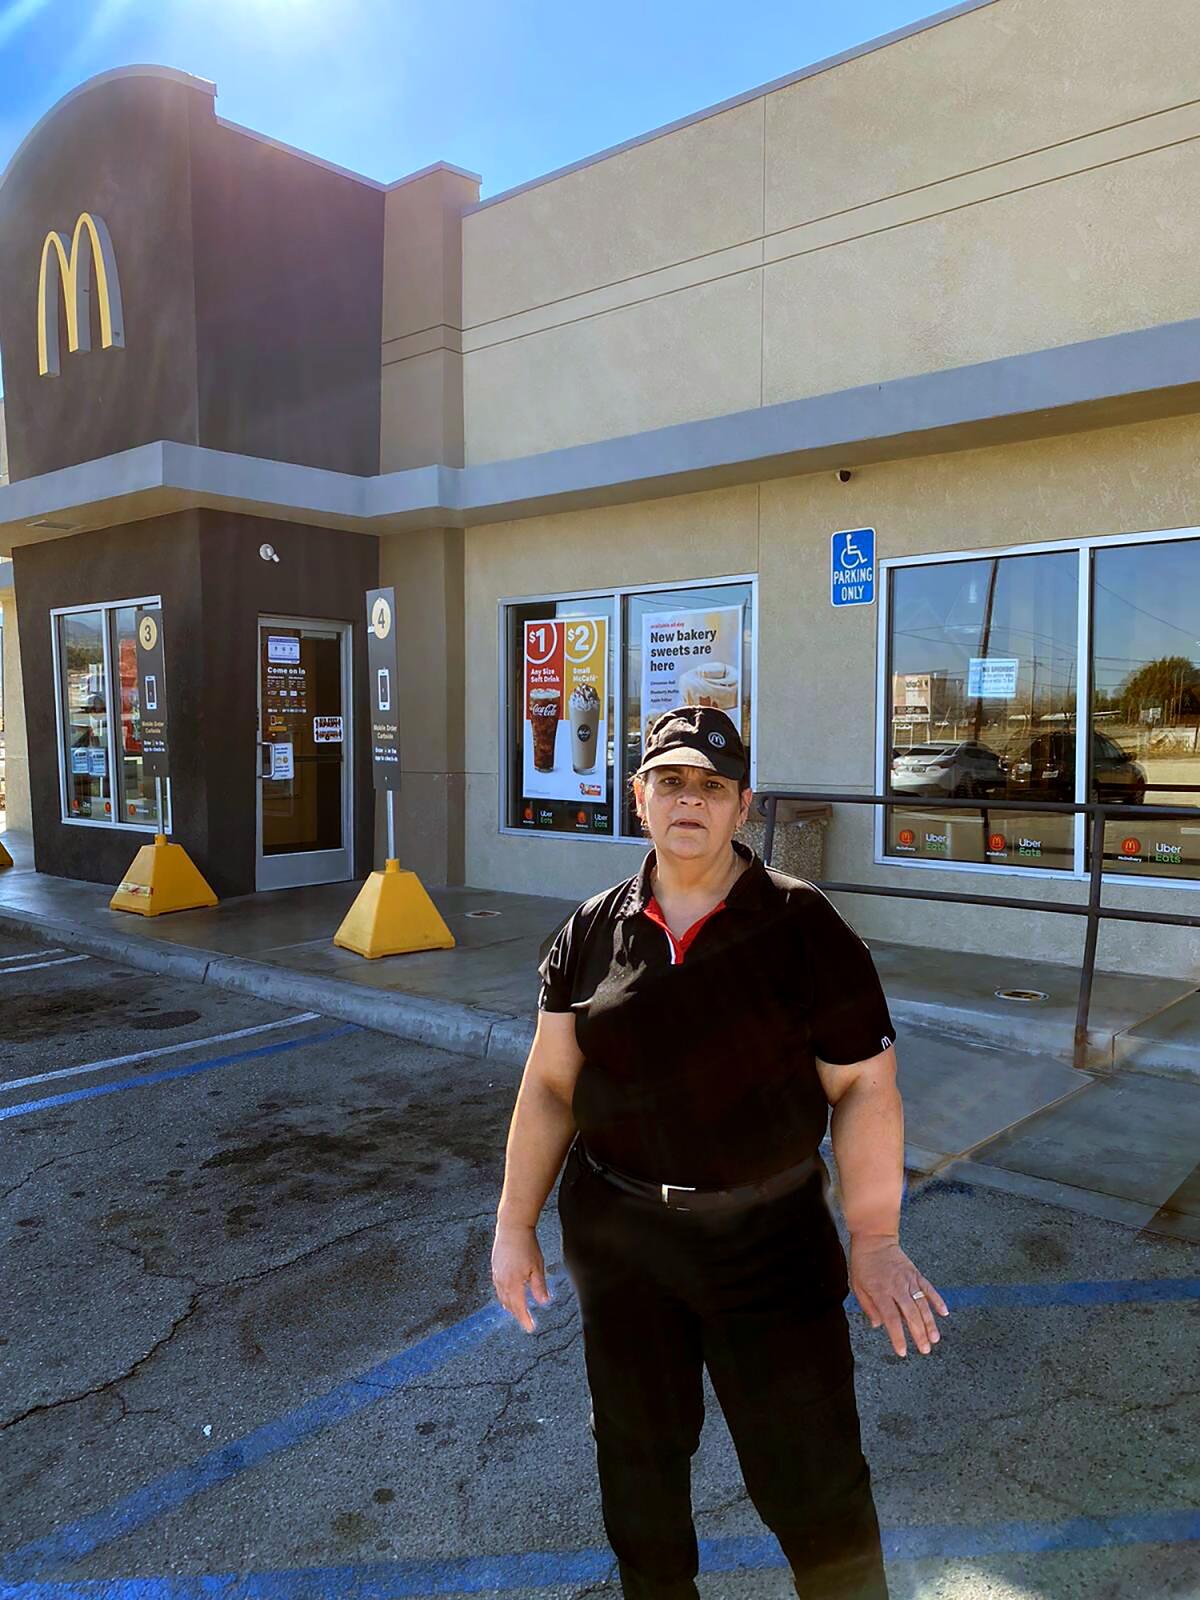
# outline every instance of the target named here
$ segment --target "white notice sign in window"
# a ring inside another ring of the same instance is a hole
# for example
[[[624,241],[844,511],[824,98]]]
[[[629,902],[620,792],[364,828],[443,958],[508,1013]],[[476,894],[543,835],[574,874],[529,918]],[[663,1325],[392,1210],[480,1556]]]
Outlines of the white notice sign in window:
[[[267,658],[269,663],[298,663],[300,659],[300,641],[298,637],[290,636],[267,636]]]
[[[967,693],[969,699],[1010,699],[1016,696],[1020,659],[1012,658],[989,657],[985,658],[969,658]]]

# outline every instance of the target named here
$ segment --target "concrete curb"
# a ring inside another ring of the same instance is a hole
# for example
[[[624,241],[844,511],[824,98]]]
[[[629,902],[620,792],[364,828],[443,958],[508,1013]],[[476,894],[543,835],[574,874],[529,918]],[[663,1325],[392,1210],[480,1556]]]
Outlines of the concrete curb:
[[[1073,1057],[1074,1041],[1074,1022],[1057,1021],[1040,1014],[1033,1008],[1026,1012],[998,1013],[929,1001],[889,997],[889,1009],[895,1021],[934,1028],[940,1033],[964,1040],[977,1040],[1025,1053],[1047,1055],[1071,1065]],[[1113,1070],[1113,1038],[1111,1034],[1092,1028],[1088,1035],[1088,1070],[1103,1072]]]
[[[458,1054],[489,1059],[501,1065],[523,1068],[534,1035],[535,1019],[456,1002],[373,988],[240,957],[61,920],[5,905],[0,906],[0,930],[26,934],[149,972],[207,984],[289,1006],[318,1011],[337,1019]],[[931,1001],[897,998],[889,1002],[894,1019],[958,1038],[1071,1061],[1073,1026],[1035,1014],[999,1014]],[[1114,1062],[1114,1040],[1109,1034],[1091,1031],[1088,1070],[1110,1073],[1114,1068],[1196,1081],[1197,1069],[1181,1046],[1155,1047],[1155,1041],[1122,1039]]]
[[[91,928],[84,924],[63,922],[33,913],[5,906],[0,908],[0,928],[7,932],[27,934],[139,969],[202,983],[215,953],[190,947],[172,946]]]
[[[317,1011],[337,1019],[458,1054],[494,1060],[501,1064],[523,1067],[533,1035],[534,1021],[461,1003],[380,990],[203,949],[170,945],[147,937],[125,936],[4,906],[0,908],[0,930],[26,934],[144,971],[211,985],[288,1006]]]

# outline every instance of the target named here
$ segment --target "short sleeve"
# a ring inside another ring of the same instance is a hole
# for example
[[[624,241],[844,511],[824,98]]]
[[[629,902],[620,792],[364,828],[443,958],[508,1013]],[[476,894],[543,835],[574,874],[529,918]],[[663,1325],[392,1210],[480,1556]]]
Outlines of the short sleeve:
[[[560,928],[538,970],[541,980],[537,1009],[548,1012],[569,1012],[572,1007],[574,971],[577,963],[581,936],[577,911]]]
[[[812,1043],[816,1056],[832,1065],[847,1065],[877,1055],[895,1042],[895,1030],[876,969],[867,945],[825,896],[817,891],[809,908],[808,948],[812,982]]]

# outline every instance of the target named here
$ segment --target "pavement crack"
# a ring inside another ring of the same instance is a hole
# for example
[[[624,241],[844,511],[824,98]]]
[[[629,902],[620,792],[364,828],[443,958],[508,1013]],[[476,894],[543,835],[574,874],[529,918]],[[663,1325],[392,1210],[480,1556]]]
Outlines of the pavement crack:
[[[711,1505],[697,1508],[694,1515],[698,1518],[721,1515],[736,1506],[747,1502],[748,1494],[746,1490],[742,1489],[724,1501]]]
[[[207,1284],[184,1276],[151,1272],[138,1249],[111,1240],[101,1241],[136,1257],[148,1276],[192,1284],[193,1288],[187,1308],[175,1318],[167,1332],[154,1342],[149,1349],[124,1371],[85,1390],[50,1401],[39,1403],[0,1423],[0,1432],[7,1431],[33,1416],[57,1410],[113,1391],[114,1386],[131,1380],[174,1338],[180,1329],[195,1313],[208,1296],[222,1293],[246,1283],[257,1281],[372,1228],[392,1225],[391,1218],[351,1230],[295,1257],[253,1274],[248,1274],[225,1283]],[[126,1408],[118,1420],[123,1420],[128,1411],[127,1402],[122,1402]]]
[[[584,1600],[588,1596],[607,1588],[616,1581],[618,1570],[618,1561],[615,1557],[611,1562],[606,1576],[596,1583],[583,1588],[576,1591],[573,1600]]]
[[[374,1222],[363,1224],[339,1234],[317,1245],[306,1248],[293,1256],[254,1272],[240,1275],[222,1282],[205,1282],[197,1279],[200,1289],[209,1293],[221,1292],[257,1282],[275,1273],[286,1270],[325,1251],[367,1232],[384,1227],[396,1227],[397,1221],[393,1218],[385,1218]]]
[[[118,1141],[107,1141],[76,1150],[60,1152],[35,1167],[16,1184],[0,1193],[0,1202],[5,1201],[32,1180],[37,1174],[62,1161],[68,1161],[80,1156],[101,1151],[109,1152],[142,1136],[140,1131]]]
[[[129,1381],[175,1337],[179,1330],[194,1314],[199,1307],[202,1295],[193,1293],[186,1309],[173,1320],[167,1332],[158,1338],[145,1353],[123,1372],[83,1391],[51,1401],[39,1403],[0,1423],[0,1432],[6,1431],[36,1415],[52,1412],[97,1396],[110,1394],[116,1385]]]
[[[565,1342],[548,1347],[540,1352],[517,1373],[511,1377],[500,1381],[506,1392],[503,1404],[489,1422],[476,1447],[478,1468],[485,1468],[490,1460],[489,1448],[494,1434],[503,1422],[514,1399],[514,1391],[528,1379],[529,1375],[543,1362],[565,1354],[582,1336],[581,1322],[571,1332]]]
[[[22,1179],[16,1184],[5,1190],[0,1196],[0,1201],[4,1201],[24,1187],[38,1174],[55,1163],[61,1157],[53,1157],[35,1167]]]

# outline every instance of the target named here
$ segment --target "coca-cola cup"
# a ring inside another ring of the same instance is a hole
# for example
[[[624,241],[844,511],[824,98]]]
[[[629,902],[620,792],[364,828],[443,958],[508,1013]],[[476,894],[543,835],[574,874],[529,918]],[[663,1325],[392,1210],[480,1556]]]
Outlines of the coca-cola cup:
[[[530,690],[529,701],[534,767],[536,771],[548,772],[554,769],[557,727],[561,716],[562,696],[561,689],[542,688]]]

